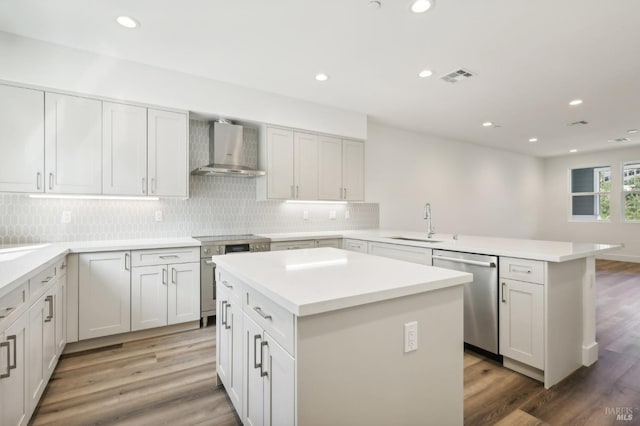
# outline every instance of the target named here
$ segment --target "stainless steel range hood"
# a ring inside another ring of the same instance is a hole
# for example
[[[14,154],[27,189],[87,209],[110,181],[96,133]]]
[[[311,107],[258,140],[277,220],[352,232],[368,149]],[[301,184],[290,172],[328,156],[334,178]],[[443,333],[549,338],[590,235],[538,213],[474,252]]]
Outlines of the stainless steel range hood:
[[[257,139],[254,146],[250,142],[245,140],[242,126],[234,124],[227,120],[222,119],[210,123],[209,132],[209,165],[197,168],[190,173],[196,175],[232,175],[242,177],[256,177],[265,175],[265,172],[257,169]],[[253,151],[254,155],[249,155]]]

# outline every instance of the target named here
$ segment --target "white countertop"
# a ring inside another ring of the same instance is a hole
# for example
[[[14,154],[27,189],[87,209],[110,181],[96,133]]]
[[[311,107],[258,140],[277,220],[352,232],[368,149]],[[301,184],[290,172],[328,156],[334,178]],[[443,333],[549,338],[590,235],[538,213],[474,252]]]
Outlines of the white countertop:
[[[201,246],[200,241],[190,238],[158,238],[151,239],[112,240],[102,241],[83,241],[29,245],[0,246],[0,297],[11,291],[48,263],[58,257],[72,253],[145,249]]]
[[[213,260],[219,268],[227,270],[244,282],[297,316],[311,315],[414,294],[426,292],[466,283],[472,281],[472,274],[411,263],[331,248],[317,248],[313,249],[251,253],[233,256],[213,256]]]
[[[595,255],[603,252],[620,248],[622,245],[616,245],[592,243],[581,243],[488,237],[460,235],[456,241],[451,234],[436,234],[431,238],[432,242],[414,241],[394,239],[390,237],[401,237],[421,239],[426,239],[426,232],[375,229],[371,230],[321,232],[269,234],[259,234],[264,236],[268,236],[274,241],[288,241],[304,239],[327,238],[349,238],[419,247],[502,256],[554,262],[563,262]]]

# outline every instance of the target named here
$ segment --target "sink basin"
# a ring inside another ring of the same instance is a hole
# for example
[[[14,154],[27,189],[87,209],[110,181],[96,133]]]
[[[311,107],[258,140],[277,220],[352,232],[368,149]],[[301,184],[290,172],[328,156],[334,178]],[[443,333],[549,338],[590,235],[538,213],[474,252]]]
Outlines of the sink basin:
[[[442,242],[441,240],[423,239],[418,238],[398,237],[389,237],[392,239],[408,241],[422,242],[429,243],[438,243]]]

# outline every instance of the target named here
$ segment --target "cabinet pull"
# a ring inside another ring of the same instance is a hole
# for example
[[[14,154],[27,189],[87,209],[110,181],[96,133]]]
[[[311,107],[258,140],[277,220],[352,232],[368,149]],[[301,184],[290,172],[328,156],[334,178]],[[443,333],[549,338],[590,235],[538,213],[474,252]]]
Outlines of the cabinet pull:
[[[155,178],[151,178],[151,193],[154,194],[155,192]]]
[[[506,284],[507,283],[503,282],[501,284],[501,294],[502,292],[501,299],[502,303],[506,303],[505,292],[505,288]]]
[[[266,341],[262,341],[260,345],[260,353],[261,357],[260,369],[261,377],[264,377],[268,375],[268,373],[267,371],[263,371],[264,358],[263,355],[263,349],[264,347],[268,347],[268,342]]]
[[[9,340],[13,341],[13,357],[14,361],[12,366],[10,361],[10,357],[9,354],[7,358],[9,365],[8,363],[8,368],[9,370],[18,368],[17,367],[17,338],[18,337],[16,335],[8,336],[7,337],[8,342]],[[10,353],[9,347],[8,349],[8,353]]]
[[[528,274],[532,273],[532,272],[531,268],[527,268],[527,267],[520,268],[516,266],[512,266],[511,268],[511,272],[518,273],[524,273]]]
[[[223,280],[222,283],[224,286],[230,289],[233,289],[233,286],[229,284],[228,283],[228,282]]]
[[[54,277],[50,276],[48,277],[47,277],[43,280],[40,282],[43,284],[47,283]]]
[[[227,302],[228,301],[222,301],[221,304],[221,313],[220,311],[221,319],[221,325],[225,326],[226,329],[226,326],[225,313]]]
[[[53,190],[53,173],[50,172],[49,175],[49,190]]]
[[[50,295],[45,298],[45,302],[49,303],[49,314],[44,320],[44,322],[50,322],[53,318],[53,297],[54,296]]]
[[[255,311],[263,318],[269,320],[273,319],[272,318],[272,316],[263,312],[261,308],[262,307],[256,306],[252,309]]]
[[[146,192],[146,186],[145,182],[146,180],[143,176],[142,181],[142,194],[145,194]]]
[[[347,189],[345,186],[344,191],[344,195],[343,199],[346,200],[347,198]]]
[[[7,309],[6,307],[2,313],[1,315],[0,313],[0,319],[6,318],[15,308],[16,307],[8,307]]]
[[[299,198],[299,187],[300,186],[296,185],[296,189],[295,196],[296,199]]]
[[[0,349],[4,347],[7,349],[6,363],[7,365],[6,373],[2,374],[0,374],[0,379],[2,379],[10,377],[10,346],[9,342],[0,342]]]
[[[171,270],[171,280],[173,284],[177,284],[177,277],[176,270],[177,269],[173,268]]]
[[[129,253],[125,253],[125,266],[124,264],[125,270],[130,270],[130,255]]]
[[[159,257],[162,259],[175,259],[179,258],[179,255],[160,255]]]
[[[212,260],[205,260],[205,264],[209,265],[213,265],[215,268],[215,262]]]
[[[37,190],[40,190],[41,188],[41,173],[39,172],[37,172]]]
[[[62,263],[60,269],[60,270],[64,270],[66,268],[66,264],[64,263]]]
[[[167,281],[166,274],[167,272],[165,268],[163,266],[162,273],[162,281],[163,285],[167,285]]]
[[[257,361],[257,349],[256,345],[257,341],[261,339],[261,335],[254,335],[254,368],[258,368],[262,369],[262,353],[261,356],[261,361],[259,364]]]
[[[229,323],[228,308],[232,307],[231,306],[230,302],[229,304],[228,302],[225,308],[225,329],[231,329],[231,324]]]

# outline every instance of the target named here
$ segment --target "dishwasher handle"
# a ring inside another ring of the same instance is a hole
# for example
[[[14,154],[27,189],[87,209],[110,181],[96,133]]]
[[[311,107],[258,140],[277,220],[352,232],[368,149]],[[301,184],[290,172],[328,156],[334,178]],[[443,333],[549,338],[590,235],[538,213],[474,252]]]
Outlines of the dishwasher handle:
[[[437,260],[443,260],[448,261],[465,264],[469,264],[473,265],[486,267],[493,268],[497,267],[496,262],[488,262],[478,261],[467,259],[450,257],[446,256],[436,255],[432,255],[432,259]]]

